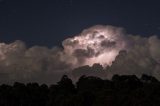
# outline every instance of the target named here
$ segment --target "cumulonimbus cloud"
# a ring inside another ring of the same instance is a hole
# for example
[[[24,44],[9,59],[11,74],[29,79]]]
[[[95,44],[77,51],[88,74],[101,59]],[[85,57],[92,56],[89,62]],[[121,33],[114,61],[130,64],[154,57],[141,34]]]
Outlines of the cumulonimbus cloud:
[[[26,82],[34,81],[42,83],[53,83],[59,80],[59,78],[64,74],[68,74],[72,76],[70,77],[76,78],[84,74],[87,75],[96,75],[104,78],[108,78],[114,74],[134,74],[139,76],[144,73],[149,74],[155,76],[160,79],[159,73],[160,67],[159,63],[160,61],[160,49],[159,51],[160,43],[160,39],[156,36],[151,36],[147,38],[146,37],[142,37],[138,35],[133,35],[127,34],[123,28],[111,26],[97,25],[90,28],[84,30],[79,34],[71,38],[65,39],[62,43],[63,48],[57,47],[50,48],[39,46],[35,46],[27,48],[24,42],[19,40],[9,44],[4,43],[0,43],[0,83],[9,83],[17,81]],[[102,65],[100,65],[93,63],[98,63]]]

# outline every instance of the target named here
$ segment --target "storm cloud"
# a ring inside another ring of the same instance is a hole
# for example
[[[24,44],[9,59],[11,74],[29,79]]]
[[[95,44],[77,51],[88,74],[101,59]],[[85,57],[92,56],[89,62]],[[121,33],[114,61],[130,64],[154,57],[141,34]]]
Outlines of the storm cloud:
[[[0,83],[11,83],[16,81],[25,82],[30,82],[49,83],[53,83],[59,80],[63,74],[67,74],[76,79],[82,75],[91,75],[98,76],[104,78],[109,78],[115,74],[134,74],[138,76],[142,74],[147,74],[152,75],[159,79],[160,79],[160,48],[159,50],[160,44],[160,39],[156,35],[148,37],[142,37],[139,35],[135,35],[127,34],[123,28],[111,26],[97,25],[90,28],[84,30],[79,34],[70,38],[64,40],[62,43],[63,48],[58,47],[48,48],[49,47],[35,46],[28,48],[24,42],[19,40],[9,44],[4,43],[0,43]]]

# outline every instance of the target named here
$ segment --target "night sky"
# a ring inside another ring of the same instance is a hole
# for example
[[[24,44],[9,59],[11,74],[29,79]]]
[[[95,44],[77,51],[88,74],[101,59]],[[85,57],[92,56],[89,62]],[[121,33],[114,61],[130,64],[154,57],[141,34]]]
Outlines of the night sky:
[[[128,33],[135,34],[139,34],[143,36],[160,35],[160,12],[159,14],[160,6],[160,1],[148,0],[0,0],[0,42],[12,42],[16,40],[21,40],[25,42],[29,46],[38,45],[42,45],[50,47],[57,45],[61,45],[61,41],[67,38],[75,35],[79,33],[84,29],[97,24],[118,26],[126,29]]]

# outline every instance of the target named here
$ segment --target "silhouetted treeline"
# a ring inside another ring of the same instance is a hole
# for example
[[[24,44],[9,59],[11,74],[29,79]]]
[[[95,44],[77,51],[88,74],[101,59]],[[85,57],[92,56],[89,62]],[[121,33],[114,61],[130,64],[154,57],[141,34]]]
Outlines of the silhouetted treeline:
[[[103,80],[97,77],[89,76],[81,76],[75,85],[73,84],[71,79],[69,79],[65,74],[58,83],[50,86],[48,88],[48,86],[44,84],[40,85],[37,83],[30,83],[26,84],[15,82],[13,86],[7,85],[4,84],[0,86],[0,106],[160,106],[160,82],[155,78],[151,76],[146,75],[142,75],[142,77],[138,78],[134,75],[122,75],[124,76],[114,75],[111,80]]]

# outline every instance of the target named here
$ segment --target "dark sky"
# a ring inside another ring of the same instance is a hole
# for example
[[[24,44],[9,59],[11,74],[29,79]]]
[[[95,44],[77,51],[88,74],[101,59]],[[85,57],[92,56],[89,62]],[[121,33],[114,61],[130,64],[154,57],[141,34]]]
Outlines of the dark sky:
[[[0,0],[0,42],[12,42],[15,40],[21,40],[25,41],[28,46],[37,45],[42,45],[50,47],[56,45],[61,45],[61,41],[69,37],[79,33],[82,30],[88,27],[98,24],[111,25],[118,26],[126,28],[127,32],[133,34],[140,34],[143,36],[149,36],[155,34],[160,35],[160,1],[148,0]]]

